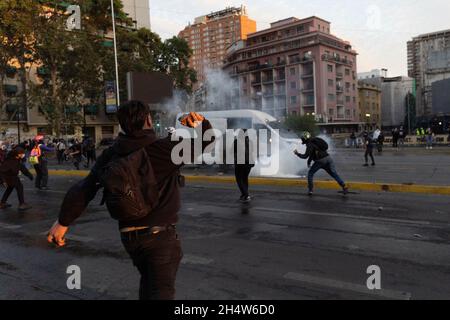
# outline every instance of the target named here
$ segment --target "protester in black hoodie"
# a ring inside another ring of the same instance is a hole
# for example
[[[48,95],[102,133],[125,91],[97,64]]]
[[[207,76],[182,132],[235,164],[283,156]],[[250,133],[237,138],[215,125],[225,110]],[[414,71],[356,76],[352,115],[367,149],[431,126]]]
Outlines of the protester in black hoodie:
[[[180,243],[175,229],[181,204],[180,195],[180,175],[179,170],[181,166],[172,162],[172,150],[179,142],[170,140],[172,138],[158,139],[154,131],[148,106],[136,101],[130,101],[119,108],[118,115],[120,125],[125,134],[120,135],[113,146],[105,150],[98,159],[89,176],[72,187],[66,195],[57,221],[51,229],[48,235],[47,240],[61,246],[65,245],[64,237],[70,225],[80,216],[100,188],[99,181],[99,173],[106,164],[115,156],[123,157],[144,147],[150,160],[160,191],[158,206],[148,215],[140,219],[129,221],[119,221],[119,227],[123,244],[141,275],[139,295],[140,299],[158,299],[167,300],[174,299],[175,293],[175,278],[182,255]],[[192,127],[196,127],[202,121],[202,132],[198,132],[199,139],[203,138],[203,133],[211,127],[208,121],[196,113],[191,113],[182,120]],[[211,142],[203,143],[203,150]]]
[[[16,189],[19,201],[19,210],[27,210],[31,208],[24,200],[24,194],[23,185],[20,180],[18,176],[19,172],[20,171],[31,180],[33,180],[33,176],[25,166],[23,162],[23,158],[25,157],[25,151],[22,147],[17,147],[8,153],[6,159],[0,167],[0,175],[2,180],[5,185],[6,183],[6,189],[0,203],[0,209],[5,209],[12,206],[7,203],[8,199],[14,189]]]

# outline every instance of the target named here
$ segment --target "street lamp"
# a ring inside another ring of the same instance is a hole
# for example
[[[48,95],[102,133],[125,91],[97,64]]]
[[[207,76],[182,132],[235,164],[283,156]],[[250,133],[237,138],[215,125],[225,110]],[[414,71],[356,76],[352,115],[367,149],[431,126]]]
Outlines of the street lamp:
[[[115,62],[116,83],[116,92],[117,98],[116,96],[117,107],[119,107],[120,106],[119,81],[118,58],[117,53],[117,45],[116,32],[115,17],[114,4],[114,0],[111,0],[111,11],[112,15],[113,35],[114,50]]]

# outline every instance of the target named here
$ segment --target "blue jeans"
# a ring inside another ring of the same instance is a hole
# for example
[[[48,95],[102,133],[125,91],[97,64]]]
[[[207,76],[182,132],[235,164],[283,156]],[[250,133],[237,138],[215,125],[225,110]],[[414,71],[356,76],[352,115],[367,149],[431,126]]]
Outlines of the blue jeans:
[[[341,179],[337,172],[335,168],[334,162],[331,157],[327,157],[322,159],[315,162],[308,172],[308,187],[309,191],[313,191],[313,180],[315,173],[321,169],[325,170],[330,176],[334,178],[341,187],[345,187],[345,182]]]

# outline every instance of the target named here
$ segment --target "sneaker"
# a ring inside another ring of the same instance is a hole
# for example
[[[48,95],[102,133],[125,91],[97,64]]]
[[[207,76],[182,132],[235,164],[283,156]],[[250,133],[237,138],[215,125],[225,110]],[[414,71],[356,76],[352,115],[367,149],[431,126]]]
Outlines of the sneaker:
[[[343,189],[343,194],[346,195],[349,193],[349,188],[346,186],[345,186],[341,189]]]
[[[372,166],[376,166],[376,164],[374,163],[372,163]]]
[[[307,195],[311,197],[312,195],[313,197],[313,191],[308,191]]]
[[[251,197],[249,196],[244,196],[241,201],[244,203],[249,203],[251,201]]]
[[[369,167],[369,165],[368,164],[364,164],[363,167]]]
[[[6,209],[11,207],[13,205],[11,205],[7,203],[0,203],[0,209]]]
[[[49,190],[49,187],[41,187],[40,190],[47,191],[45,190]]]
[[[19,205],[18,209],[21,211],[25,211],[30,209],[33,207],[25,203],[20,205]]]

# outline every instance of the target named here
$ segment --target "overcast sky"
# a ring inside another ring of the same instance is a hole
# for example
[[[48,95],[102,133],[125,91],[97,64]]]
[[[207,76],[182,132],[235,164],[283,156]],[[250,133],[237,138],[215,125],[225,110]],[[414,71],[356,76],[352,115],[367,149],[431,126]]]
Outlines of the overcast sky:
[[[150,0],[152,30],[157,33],[164,39],[175,35],[196,17],[231,6],[246,5],[250,18],[257,20],[257,29],[261,30],[269,27],[269,23],[292,16],[303,18],[315,15],[331,22],[331,32],[335,35],[350,42],[358,53],[358,72],[363,72],[381,68],[388,68],[388,76],[407,75],[407,59],[406,42],[414,36],[421,34],[450,28],[450,0],[312,0],[308,1],[290,0],[230,0],[226,1],[216,0]]]

